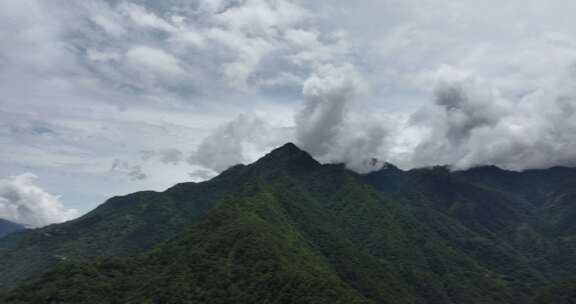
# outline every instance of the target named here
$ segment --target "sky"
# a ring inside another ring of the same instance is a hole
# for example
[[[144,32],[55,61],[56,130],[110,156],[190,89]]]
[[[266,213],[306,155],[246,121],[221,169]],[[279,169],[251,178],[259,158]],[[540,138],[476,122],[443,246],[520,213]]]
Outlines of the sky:
[[[404,169],[445,164],[459,170],[481,165],[495,165],[512,170],[576,165],[576,31],[576,1],[512,0],[499,1],[429,0],[300,1],[296,0],[49,0],[3,0],[0,9],[0,217],[35,227],[72,219],[96,207],[110,197],[141,190],[163,190],[178,182],[207,180],[233,164],[250,163],[284,142],[293,142],[323,162],[345,163],[349,168],[362,173],[377,169],[369,159],[392,163]]]

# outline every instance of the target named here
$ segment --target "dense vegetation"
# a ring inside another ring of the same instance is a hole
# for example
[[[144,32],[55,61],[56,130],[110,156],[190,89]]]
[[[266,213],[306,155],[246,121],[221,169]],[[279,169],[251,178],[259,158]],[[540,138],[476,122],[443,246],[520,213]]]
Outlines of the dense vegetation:
[[[0,238],[1,238],[12,233],[25,229],[26,228],[22,225],[9,221],[2,219],[0,219]]]
[[[554,286],[542,289],[540,293],[536,298],[532,304],[572,304],[576,303],[576,282],[562,282],[564,283],[554,285]]]
[[[154,246],[175,236],[205,214],[224,195],[238,188],[236,181],[236,170],[233,168],[209,182],[179,184],[161,193],[149,191],[130,194],[125,196],[112,198],[81,218],[62,224],[53,225],[40,229],[28,230],[8,236],[0,240],[0,289],[12,287],[19,282],[43,272],[62,262],[76,261],[96,257],[113,257],[133,255],[150,249]]]
[[[550,301],[560,294],[569,302],[574,292],[569,282],[576,267],[576,244],[570,230],[573,224],[568,217],[575,212],[574,185],[576,170],[561,168],[516,173],[489,167],[452,173],[444,167],[403,171],[391,166],[369,175],[357,175],[339,165],[321,165],[294,145],[288,143],[250,166],[235,166],[209,182],[180,184],[162,193],[144,192],[112,199],[76,221],[10,236],[0,242],[0,282],[27,281],[4,295],[2,303],[420,303],[573,303]],[[44,275],[32,277],[47,270]]]

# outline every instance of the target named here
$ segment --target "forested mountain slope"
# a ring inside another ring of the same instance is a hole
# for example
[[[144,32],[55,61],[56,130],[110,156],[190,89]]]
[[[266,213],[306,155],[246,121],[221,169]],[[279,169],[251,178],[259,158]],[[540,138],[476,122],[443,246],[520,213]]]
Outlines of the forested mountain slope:
[[[24,226],[7,220],[1,219],[0,220],[0,238],[1,238],[12,233],[25,229],[25,227]]]
[[[573,206],[570,173],[557,186],[549,184],[539,192],[545,202],[531,200],[505,183],[489,183],[492,179],[450,171],[442,167],[404,171],[391,166],[367,175],[358,175],[339,165],[322,165],[292,144],[285,144],[250,166],[235,166],[209,182],[180,184],[162,193],[144,192],[112,199],[79,220],[11,236],[0,242],[1,279],[8,283],[11,277],[22,280],[19,267],[26,271],[28,281],[4,295],[3,303],[425,303],[528,303],[546,288],[571,277],[566,265],[572,263],[573,247],[558,247],[570,243],[570,235],[558,233],[568,225],[562,215]],[[26,266],[26,258],[44,262]]]

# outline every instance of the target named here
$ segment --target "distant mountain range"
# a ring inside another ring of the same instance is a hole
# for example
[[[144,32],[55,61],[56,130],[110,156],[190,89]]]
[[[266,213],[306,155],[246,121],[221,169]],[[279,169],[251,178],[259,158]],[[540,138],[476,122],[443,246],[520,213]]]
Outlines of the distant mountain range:
[[[22,225],[6,220],[0,218],[0,238],[1,238],[12,233],[25,229],[26,228]]]
[[[463,171],[453,171],[440,167],[403,171],[389,164],[374,173],[359,175],[341,165],[322,165],[293,144],[286,144],[252,164],[232,167],[208,182],[179,184],[163,192],[140,192],[111,199],[81,218],[65,223],[17,233],[0,239],[0,285],[4,293],[0,298],[2,303],[341,303],[405,303],[416,304],[507,303],[573,303],[576,290],[576,169],[558,168],[512,172],[493,167],[481,167]]]

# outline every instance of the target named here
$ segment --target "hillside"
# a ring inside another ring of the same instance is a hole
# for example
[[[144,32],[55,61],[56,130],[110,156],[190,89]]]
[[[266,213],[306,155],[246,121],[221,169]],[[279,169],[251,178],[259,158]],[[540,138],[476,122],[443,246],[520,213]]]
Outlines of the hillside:
[[[39,229],[32,229],[0,239],[0,289],[12,287],[21,281],[35,276],[60,263],[96,257],[126,256],[147,251],[160,242],[168,240],[199,219],[225,195],[238,187],[236,181],[236,172],[233,168],[209,182],[179,184],[163,192],[140,192],[110,199],[89,213],[75,220],[61,224],[52,225]]]
[[[15,232],[25,229],[26,228],[22,225],[12,222],[2,219],[0,219],[0,238],[1,238]]]
[[[180,184],[162,193],[144,192],[112,199],[78,220],[18,234],[0,241],[0,280],[8,287],[12,280],[27,281],[3,297],[3,303],[427,303],[528,303],[547,287],[569,278],[574,247],[558,247],[572,238],[558,232],[567,225],[561,216],[573,205],[569,173],[557,187],[551,184],[541,187],[543,202],[529,199],[505,181],[439,168],[403,171],[391,166],[367,175],[358,175],[339,165],[322,165],[292,144],[286,144],[251,165],[233,167],[209,182]],[[527,179],[526,183],[539,183],[537,179]]]

